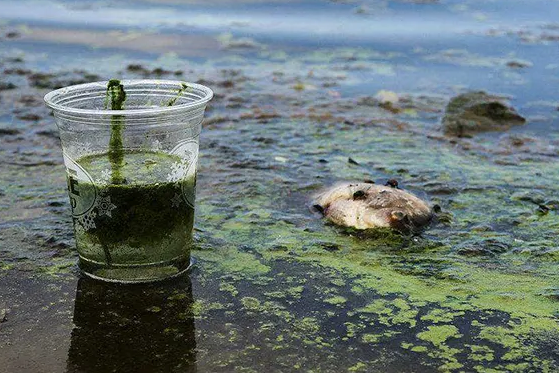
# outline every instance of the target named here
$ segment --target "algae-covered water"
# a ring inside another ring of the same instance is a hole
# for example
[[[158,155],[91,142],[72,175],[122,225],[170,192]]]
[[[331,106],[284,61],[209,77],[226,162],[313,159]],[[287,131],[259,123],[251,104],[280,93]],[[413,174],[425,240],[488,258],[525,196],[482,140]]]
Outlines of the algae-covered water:
[[[85,156],[76,161],[89,175],[102,175],[105,171],[108,180],[95,183],[80,182],[79,193],[97,194],[97,206],[92,210],[95,214],[86,221],[82,218],[74,218],[77,251],[80,255],[80,268],[95,276],[131,281],[140,279],[164,277],[176,274],[189,266],[194,216],[194,210],[185,196],[194,194],[195,182],[192,178],[174,181],[168,181],[169,170],[183,161],[180,157],[159,152],[123,152],[119,174],[120,184],[112,184],[109,171],[113,163],[109,153]]]
[[[2,1],[0,37],[0,168],[0,372],[71,372],[138,371],[141,363],[146,371],[253,372],[556,372],[559,365],[559,65],[558,1],[507,2],[467,1],[366,1],[215,2],[135,0],[110,4],[104,2]],[[61,153],[53,120],[40,97],[56,86],[112,78],[173,78],[200,82],[215,90],[201,134],[193,255],[198,261],[188,281],[146,287],[105,285],[79,278]],[[402,187],[441,207],[436,221],[420,236],[348,231],[329,225],[308,208],[314,194],[335,182],[373,180],[380,184],[394,177]],[[449,98],[471,89],[504,96],[528,122],[507,130],[457,138],[445,135],[440,124]],[[388,106],[381,101],[396,94],[398,101]]]

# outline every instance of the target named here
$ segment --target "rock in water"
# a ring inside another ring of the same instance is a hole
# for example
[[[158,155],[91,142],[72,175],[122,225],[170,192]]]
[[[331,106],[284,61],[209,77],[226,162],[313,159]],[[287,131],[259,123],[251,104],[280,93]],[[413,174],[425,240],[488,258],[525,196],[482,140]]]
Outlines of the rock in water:
[[[359,229],[380,228],[392,228],[405,233],[419,231],[431,221],[433,213],[428,204],[411,193],[389,186],[384,186],[367,183],[353,183],[335,186],[318,195],[315,199],[314,206],[323,213],[326,218],[338,225]]]
[[[515,125],[520,125],[526,122],[525,118],[521,116],[511,107],[506,104],[503,98],[496,96],[490,95],[484,92],[469,92],[455,97],[448,103],[442,123],[445,134],[459,137],[468,136],[476,132],[505,130]]]

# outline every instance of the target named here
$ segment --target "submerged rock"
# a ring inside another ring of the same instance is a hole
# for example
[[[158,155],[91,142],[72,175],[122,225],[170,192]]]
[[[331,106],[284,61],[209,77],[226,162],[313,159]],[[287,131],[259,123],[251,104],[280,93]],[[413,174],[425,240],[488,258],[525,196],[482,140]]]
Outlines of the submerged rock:
[[[552,300],[559,301],[559,287],[554,287],[556,288],[547,288],[542,291],[539,295],[546,297]]]
[[[546,203],[546,198],[545,194],[539,191],[535,190],[523,190],[514,193],[511,197],[512,200],[530,202],[534,204],[539,205]]]
[[[473,256],[483,256],[490,257],[498,255],[509,251],[511,247],[509,243],[504,240],[498,239],[476,239],[467,241],[462,243],[456,247],[455,252],[460,255],[472,257]]]
[[[100,76],[88,72],[84,70],[75,70],[71,72],[49,73],[42,73],[40,72],[34,73],[28,76],[29,82],[31,86],[42,89],[56,89],[66,87],[72,85],[88,83],[101,80]]]
[[[10,82],[6,83],[4,82],[0,82],[0,91],[7,90],[9,90],[17,88],[17,86]]]
[[[426,226],[433,219],[433,212],[426,202],[408,192],[389,185],[384,186],[368,183],[354,183],[334,186],[315,197],[314,207],[320,211],[327,219],[338,225],[359,229],[380,228],[391,228],[403,232],[412,232],[417,231]]]
[[[524,124],[527,120],[518,114],[515,109],[507,105],[503,98],[485,93],[480,91],[462,94],[451,99],[446,108],[446,112],[442,122],[444,131],[446,135],[457,136],[461,137],[470,135],[477,132],[501,130],[505,130],[512,126]]]

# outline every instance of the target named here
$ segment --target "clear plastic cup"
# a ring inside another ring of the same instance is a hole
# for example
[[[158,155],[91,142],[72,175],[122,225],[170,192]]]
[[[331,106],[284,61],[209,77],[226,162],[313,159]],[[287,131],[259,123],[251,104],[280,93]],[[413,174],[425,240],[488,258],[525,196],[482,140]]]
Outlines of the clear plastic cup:
[[[53,91],[45,95],[45,102],[53,111],[61,139],[80,268],[88,276],[113,282],[148,282],[179,275],[190,267],[199,137],[204,110],[214,94],[209,88],[196,84],[177,81],[147,80],[125,80],[112,87],[125,92],[124,106],[115,110],[114,90],[107,90],[108,81],[71,86]]]

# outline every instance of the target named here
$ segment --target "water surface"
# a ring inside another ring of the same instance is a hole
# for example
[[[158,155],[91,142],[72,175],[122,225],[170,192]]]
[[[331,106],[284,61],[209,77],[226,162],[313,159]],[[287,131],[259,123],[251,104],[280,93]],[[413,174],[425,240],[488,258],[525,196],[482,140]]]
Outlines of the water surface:
[[[557,1],[422,1],[290,1],[282,2],[178,1],[2,1],[0,37],[0,81],[18,86],[0,91],[0,239],[0,372],[66,372],[143,371],[158,371],[243,372],[279,371],[496,372],[555,372],[559,363],[559,221],[558,208],[559,42]],[[181,79],[205,83],[215,91],[202,134],[195,230],[198,262],[188,280],[151,287],[117,287],[79,279],[61,156],[54,122],[40,100],[43,94],[57,86],[112,77]],[[441,208],[440,220],[419,236],[363,235],[330,226],[308,209],[312,194],[338,181],[372,179],[381,184],[389,178]],[[444,137],[439,124],[449,97],[472,89],[506,96],[528,123],[509,130],[460,139]],[[397,113],[384,109],[373,99],[379,90],[395,91],[400,98]]]

